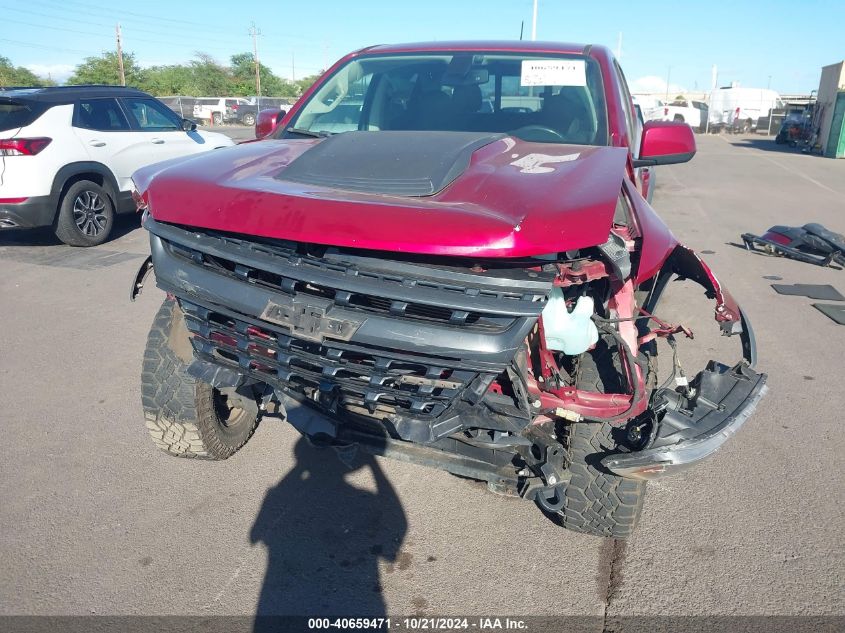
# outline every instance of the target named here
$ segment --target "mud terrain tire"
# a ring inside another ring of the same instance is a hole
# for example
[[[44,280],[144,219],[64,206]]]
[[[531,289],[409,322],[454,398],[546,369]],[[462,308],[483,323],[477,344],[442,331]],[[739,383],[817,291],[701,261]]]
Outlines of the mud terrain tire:
[[[631,535],[639,519],[645,495],[645,482],[618,477],[601,465],[600,460],[608,454],[617,451],[618,443],[614,438],[624,433],[624,429],[616,429],[609,424],[593,423],[575,423],[568,426],[571,480],[565,488],[564,505],[557,515],[562,526],[571,530],[602,537],[626,538]],[[608,358],[615,355],[598,345],[596,351],[597,357],[585,353],[581,364],[578,388],[602,390],[603,383],[616,382],[617,373],[612,369],[618,365],[618,358]]]
[[[197,380],[187,373],[187,366],[191,358],[191,348],[182,312],[174,300],[166,299],[157,313],[149,333],[142,368],[141,383],[142,403],[146,426],[156,446],[171,455],[182,457],[215,460],[227,459],[241,448],[251,437],[258,423],[257,408],[227,406],[228,397],[208,384]]]

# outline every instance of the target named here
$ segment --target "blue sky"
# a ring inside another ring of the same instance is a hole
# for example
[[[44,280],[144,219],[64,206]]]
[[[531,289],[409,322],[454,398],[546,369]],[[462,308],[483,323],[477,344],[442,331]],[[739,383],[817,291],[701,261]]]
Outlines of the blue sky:
[[[248,30],[253,20],[261,31],[258,54],[278,74],[290,78],[293,66],[297,77],[314,73],[346,52],[371,44],[426,40],[479,39],[518,39],[523,19],[526,39],[530,37],[533,0],[421,0],[417,1],[327,0],[273,2],[264,0],[216,2],[149,0],[142,2],[79,0],[0,0],[0,55],[62,82],[81,59],[114,48],[114,26],[121,22],[125,51],[134,52],[142,66],[185,62],[201,50],[226,63],[231,54],[252,49]],[[821,66],[845,59],[845,0],[698,1],[684,0],[654,0],[634,2],[586,0],[539,0],[537,39],[600,43],[616,49],[622,32],[622,66],[636,91],[662,91],[668,75],[671,91],[709,89],[712,65],[717,64],[720,86],[735,80],[748,87],[771,87],[783,93],[808,92],[817,87]]]

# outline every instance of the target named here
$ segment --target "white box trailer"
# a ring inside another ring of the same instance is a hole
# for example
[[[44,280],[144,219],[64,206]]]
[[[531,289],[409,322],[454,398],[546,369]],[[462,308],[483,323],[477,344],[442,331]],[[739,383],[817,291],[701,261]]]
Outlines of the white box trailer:
[[[783,108],[784,104],[776,90],[738,87],[716,89],[710,93],[709,106],[709,119],[710,127],[733,126],[735,122],[742,123],[747,126],[749,130],[756,129],[757,122],[760,117],[767,117],[772,109]]]

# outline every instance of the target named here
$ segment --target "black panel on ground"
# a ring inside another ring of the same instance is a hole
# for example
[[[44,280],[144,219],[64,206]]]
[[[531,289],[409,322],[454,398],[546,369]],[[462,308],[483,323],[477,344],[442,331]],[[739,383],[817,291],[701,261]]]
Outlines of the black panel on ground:
[[[829,285],[801,284],[771,284],[772,288],[778,293],[784,295],[788,295],[805,296],[813,299],[839,301],[845,301],[845,297],[836,290],[833,286]]]
[[[822,304],[814,303],[813,306],[827,316],[840,325],[845,325],[845,305],[827,304]]]

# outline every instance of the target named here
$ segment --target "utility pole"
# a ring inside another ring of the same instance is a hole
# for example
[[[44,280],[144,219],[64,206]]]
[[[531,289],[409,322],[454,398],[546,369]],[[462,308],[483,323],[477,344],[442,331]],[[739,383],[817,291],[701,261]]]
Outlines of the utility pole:
[[[294,84],[296,80],[295,69],[295,54],[293,51],[291,54],[291,70],[292,82],[294,82]]]
[[[253,44],[255,71],[256,99],[256,112],[260,111],[260,98],[261,94],[260,75],[260,64],[257,43],[257,37],[262,34],[259,29],[257,29],[253,21],[249,32],[252,37]]]
[[[668,66],[667,70],[666,89],[665,99],[667,103],[669,100],[669,96],[670,86],[669,88],[671,73],[671,66]]]
[[[124,64],[122,48],[122,40],[120,24],[116,23],[116,44],[120,82],[121,87],[126,85],[124,68]]]
[[[621,60],[622,56],[622,51],[623,33],[619,32],[616,52],[616,56],[617,60]]]
[[[538,10],[538,0],[534,0],[533,5],[532,33],[532,38],[531,36],[532,41],[536,41],[537,20]]]

